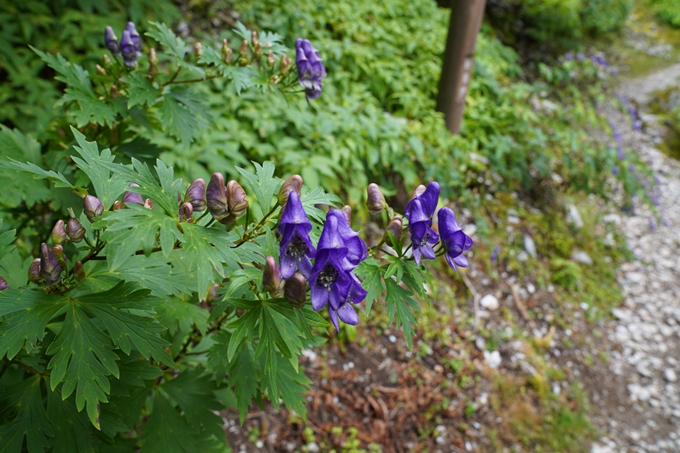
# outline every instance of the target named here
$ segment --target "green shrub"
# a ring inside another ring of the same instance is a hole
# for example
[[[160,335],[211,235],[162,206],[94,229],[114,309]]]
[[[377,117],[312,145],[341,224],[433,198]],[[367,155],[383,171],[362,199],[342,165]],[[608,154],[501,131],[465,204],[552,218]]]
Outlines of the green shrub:
[[[647,0],[653,7],[655,11],[663,20],[676,27],[680,27],[680,0]]]

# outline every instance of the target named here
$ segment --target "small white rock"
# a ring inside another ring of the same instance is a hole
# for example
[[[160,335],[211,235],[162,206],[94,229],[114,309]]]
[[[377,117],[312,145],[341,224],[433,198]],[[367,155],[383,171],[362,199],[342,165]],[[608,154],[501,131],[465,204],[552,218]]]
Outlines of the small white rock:
[[[499,302],[497,298],[493,295],[491,294],[486,294],[480,301],[480,305],[484,308],[491,311],[495,310],[499,308]]]
[[[532,237],[530,235],[526,234],[525,234],[523,238],[524,242],[524,247],[526,251],[530,256],[535,257],[537,256],[536,246],[534,241]]]
[[[500,366],[502,359],[500,355],[499,351],[495,350],[491,352],[487,351],[484,351],[484,358],[486,363],[490,368],[495,369],[499,367],[497,366]]]
[[[677,378],[677,376],[674,370],[669,368],[668,368],[664,370],[664,376],[667,381],[672,382],[676,382]]]

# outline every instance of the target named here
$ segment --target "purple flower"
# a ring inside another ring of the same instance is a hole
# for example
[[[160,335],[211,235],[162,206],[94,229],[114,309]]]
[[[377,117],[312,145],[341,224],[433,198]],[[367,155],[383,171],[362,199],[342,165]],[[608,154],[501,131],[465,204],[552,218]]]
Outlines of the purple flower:
[[[439,236],[431,227],[431,219],[437,207],[440,190],[439,184],[433,181],[429,183],[425,191],[419,195],[417,195],[406,205],[405,215],[409,222],[409,229],[413,246],[413,255],[417,264],[420,264],[421,255],[429,259],[435,259],[435,254],[432,246],[439,240]]]
[[[576,57],[576,58],[578,61],[582,61],[585,57],[586,56],[582,53],[578,53]]]
[[[615,175],[613,176],[618,176],[619,172],[619,170],[618,166],[613,166],[612,169],[612,173]]]
[[[346,258],[349,263],[354,267],[364,260],[365,260],[368,255],[367,247],[363,239],[359,238],[359,233],[352,230],[344,214],[340,210],[335,209],[328,211],[327,218],[327,223],[330,218],[337,218],[338,232],[348,251]]]
[[[292,277],[297,268],[306,278],[309,278],[312,267],[310,258],[315,258],[315,249],[309,236],[312,226],[303,208],[297,192],[291,191],[280,221],[277,229],[282,236],[280,251],[281,275],[285,279]]]
[[[127,205],[130,204],[134,204],[143,205],[144,201],[141,195],[133,192],[125,191],[122,199],[123,203]],[[128,187],[140,187],[135,183],[130,183]]]
[[[136,64],[138,56],[133,42],[129,31],[125,30],[122,34],[122,38],[120,44],[120,48],[123,58],[125,64],[130,67],[134,66]]]
[[[104,39],[105,45],[111,53],[115,56],[120,56],[121,54],[119,45],[117,37],[114,31],[111,26],[106,26]]]
[[[574,54],[570,52],[566,54],[565,53],[564,58],[565,60],[570,61],[574,59]]]
[[[44,242],[41,245],[40,272],[40,276],[45,279],[48,286],[53,286],[61,280],[61,274],[63,270],[56,256]]]
[[[495,263],[497,260],[500,254],[500,247],[497,245],[496,245],[493,250],[490,257],[492,263]]]
[[[441,233],[442,243],[444,247],[447,262],[451,268],[455,271],[457,265],[461,267],[468,267],[468,260],[462,255],[463,252],[469,250],[474,243],[470,237],[465,234],[456,220],[455,214],[450,208],[441,208],[438,213],[439,229]]]
[[[352,272],[354,265],[350,262],[351,254],[343,238],[343,234],[338,215],[332,214],[328,216],[319,242],[314,265],[311,272],[310,280],[312,308],[318,311],[327,305],[332,322],[339,331],[339,319],[347,324],[354,325],[358,324],[358,316],[352,305],[363,301],[367,294],[356,277]]]
[[[141,56],[143,47],[142,45],[141,38],[139,34],[136,29],[134,22],[128,22],[125,30],[129,33],[131,40],[134,46],[135,51],[137,56]]]
[[[296,41],[296,62],[299,80],[300,85],[305,89],[307,99],[316,99],[321,96],[322,84],[322,79],[326,77],[327,73],[319,54],[314,48],[309,40],[298,38]]]

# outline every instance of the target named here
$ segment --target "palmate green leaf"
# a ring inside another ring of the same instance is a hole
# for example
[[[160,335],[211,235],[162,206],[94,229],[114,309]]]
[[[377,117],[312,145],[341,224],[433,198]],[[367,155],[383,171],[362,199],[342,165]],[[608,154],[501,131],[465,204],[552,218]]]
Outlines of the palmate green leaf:
[[[178,404],[189,425],[193,428],[195,432],[203,431],[218,438],[226,439],[222,428],[223,420],[213,412],[224,409],[215,396],[214,392],[217,388],[209,373],[199,368],[190,368],[182,371],[178,377],[163,384],[161,388],[172,400]]]
[[[251,308],[242,315],[229,322],[227,327],[234,330],[229,340],[227,351],[227,358],[230,363],[240,348],[241,344],[245,338],[252,339],[254,338],[254,333],[262,312],[262,305],[254,301],[253,302],[253,307]]]
[[[144,427],[144,442],[141,449],[141,453],[166,453],[170,452],[183,453],[195,453],[200,451],[197,446],[198,441],[197,434],[194,429],[187,424],[185,420],[180,414],[172,405],[168,399],[159,392],[155,392],[153,400],[153,409],[147,423]]]
[[[253,347],[249,344],[245,344],[239,348],[237,353],[228,365],[228,386],[233,389],[234,394],[237,400],[237,407],[239,411],[240,422],[243,423],[254,398],[257,394],[261,377],[261,372],[259,364],[253,357]],[[224,356],[225,349],[227,345],[228,339],[222,338],[217,338],[217,343],[211,348],[211,354]],[[216,351],[212,351],[213,347]]]
[[[66,187],[64,188],[75,189],[75,186],[68,181],[63,174],[50,170],[45,170],[35,164],[28,162],[24,163],[8,158],[6,161],[0,160],[0,168],[4,168],[29,174],[33,176],[33,179],[49,179],[54,185],[54,187],[59,188]]]
[[[243,177],[245,184],[255,196],[261,208],[263,215],[270,211],[274,194],[278,193],[282,181],[278,178],[273,178],[275,167],[272,162],[266,161],[261,165],[253,161],[253,164],[256,170],[256,175],[240,167],[235,167]]]
[[[67,307],[65,320],[59,333],[46,351],[47,355],[53,355],[47,367],[51,370],[50,385],[52,392],[63,381],[61,394],[63,399],[67,398],[76,390],[76,406],[79,412],[87,405],[87,413],[91,423],[100,430],[99,411],[100,402],[108,402],[107,395],[110,390],[109,375],[120,376],[116,362],[119,358],[114,351],[114,346],[105,334],[84,312],[78,304],[72,304]]]
[[[76,129],[71,126],[71,130],[79,146],[73,146],[80,156],[72,156],[73,160],[80,169],[85,172],[90,179],[95,190],[96,195],[100,200],[106,209],[110,207],[117,198],[123,193],[129,182],[124,180],[119,174],[110,171],[107,165],[113,163],[114,157],[109,149],[102,150],[100,153],[96,142],[90,142],[86,141],[85,136]]]
[[[68,114],[73,115],[77,127],[83,127],[91,123],[103,125],[112,126],[116,119],[117,112],[116,108],[97,98],[81,91],[74,89],[67,88],[62,98],[57,101],[56,105],[60,106],[70,102],[77,102],[79,108],[70,110]]]
[[[4,256],[14,249],[15,245],[13,244],[15,236],[16,230],[11,230],[0,233],[0,257]],[[0,219],[0,227],[2,226],[2,222]]]
[[[223,74],[230,79],[234,86],[237,96],[242,91],[255,85],[260,85],[255,81],[261,78],[259,72],[251,66],[242,67],[236,66],[227,66],[226,63],[223,67]]]
[[[366,314],[369,315],[373,304],[383,293],[385,289],[385,285],[383,283],[381,268],[379,262],[372,258],[369,258],[364,261],[356,268],[355,272],[358,276],[363,277],[362,286],[368,293],[365,299],[366,303]]]
[[[325,221],[326,213],[320,209],[315,206],[317,205],[327,205],[332,208],[336,207],[341,201],[339,197],[333,194],[326,193],[322,187],[318,187],[312,190],[303,185],[301,197],[301,202],[308,216],[309,216],[323,224]]]
[[[145,105],[153,106],[160,97],[162,93],[140,72],[132,72],[124,77],[123,81],[129,85],[127,90],[128,94],[128,100],[127,107],[129,109],[137,105]]]
[[[390,323],[394,322],[396,314],[396,323],[397,327],[402,327],[410,351],[412,348],[412,340],[414,332],[414,326],[417,324],[414,312],[421,312],[420,308],[413,298],[411,292],[401,287],[395,280],[389,278],[385,280],[386,288],[386,298],[389,320]]]
[[[71,397],[63,401],[58,391],[48,391],[47,392],[47,414],[52,423],[53,427],[52,448],[51,452],[56,453],[89,453],[93,451],[92,437],[94,433],[88,419],[83,414],[78,412]]]
[[[13,414],[13,417],[9,419],[7,424],[0,426],[0,453],[18,453],[23,451],[24,439],[29,453],[43,453],[49,445],[48,436],[53,436],[55,432],[43,404],[41,392],[41,378],[37,376],[31,376],[16,384],[7,387],[0,394],[0,418],[7,419],[8,415]]]
[[[194,325],[203,335],[207,330],[209,312],[192,302],[181,300],[175,297],[169,297],[161,304],[156,307],[157,318],[161,324],[167,328],[169,333],[174,336],[177,331],[187,334],[191,331]],[[191,285],[193,288],[193,281]]]
[[[198,131],[206,126],[209,121],[209,116],[208,111],[201,102],[201,98],[192,93],[188,88],[173,88],[171,91],[168,87],[163,94],[163,99],[158,107],[159,119],[169,133],[187,145],[196,137]]]
[[[62,296],[50,296],[41,291],[36,291],[21,289],[10,288],[0,292],[0,316],[4,317],[4,321],[0,323],[0,359],[6,355],[11,360],[24,346],[28,352],[44,337],[46,324],[64,307],[68,299]]]
[[[28,206],[32,206],[38,201],[52,198],[47,184],[37,184],[31,174],[24,172],[17,173],[15,169],[0,165],[0,179],[3,183],[4,192],[0,205],[13,207],[19,205],[23,200]],[[41,147],[37,140],[29,134],[24,134],[19,130],[0,125],[0,163],[9,163],[6,158],[10,158],[17,162],[30,162],[35,163],[41,161]]]
[[[96,97],[89,78],[89,73],[85,69],[78,65],[70,62],[59,54],[55,56],[41,51],[31,46],[29,46],[44,62],[59,74],[54,78],[60,81],[75,89],[92,97]]]
[[[269,386],[269,395],[275,395],[279,394],[288,410],[294,411],[306,421],[307,409],[307,402],[305,395],[309,390],[312,382],[304,373],[294,369],[290,362],[284,358],[278,357],[277,371],[276,378],[277,388],[273,389]]]
[[[180,38],[168,27],[165,24],[151,21],[149,23],[151,29],[145,33],[145,35],[151,37],[162,45],[165,52],[179,59],[183,59],[188,49],[188,47],[184,41]]]

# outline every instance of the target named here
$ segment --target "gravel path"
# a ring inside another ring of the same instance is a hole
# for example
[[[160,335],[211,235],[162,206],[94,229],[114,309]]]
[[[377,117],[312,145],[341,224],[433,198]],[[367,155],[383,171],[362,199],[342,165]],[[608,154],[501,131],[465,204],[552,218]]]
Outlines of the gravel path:
[[[619,280],[626,295],[625,305],[612,311],[615,318],[608,331],[611,380],[601,383],[611,395],[607,404],[594,408],[605,436],[593,446],[590,453],[637,452],[680,452],[680,163],[662,154],[654,145],[660,134],[653,122],[641,131],[632,131],[630,119],[619,112],[609,111],[610,121],[622,132],[625,149],[629,152],[636,151],[655,173],[661,193],[660,202],[663,224],[657,225],[649,211],[639,206],[631,216],[609,215],[610,219],[617,222],[626,236],[630,248],[639,260],[624,264],[619,272]],[[680,73],[680,63],[649,76],[623,84],[618,92],[641,105],[649,101],[651,92],[676,83]],[[643,114],[642,118],[654,119]]]

